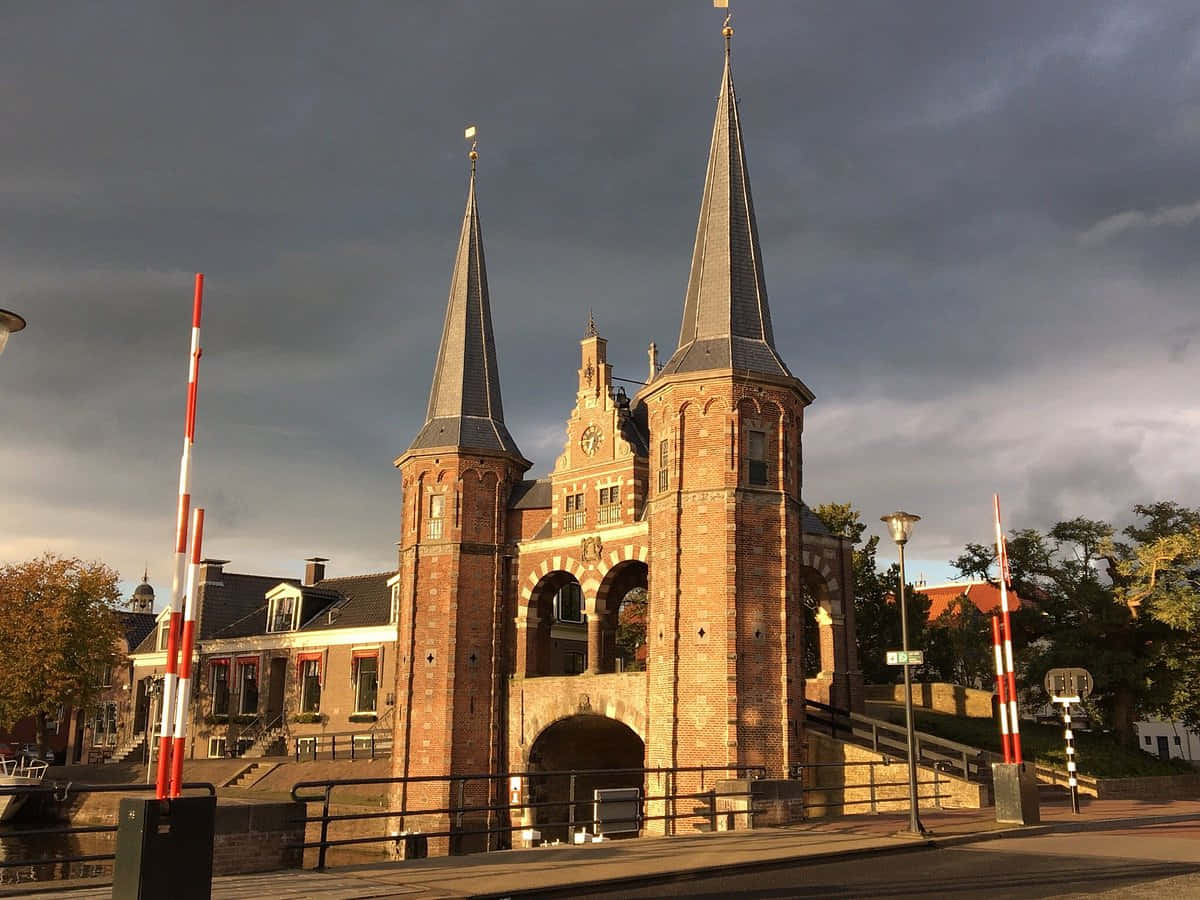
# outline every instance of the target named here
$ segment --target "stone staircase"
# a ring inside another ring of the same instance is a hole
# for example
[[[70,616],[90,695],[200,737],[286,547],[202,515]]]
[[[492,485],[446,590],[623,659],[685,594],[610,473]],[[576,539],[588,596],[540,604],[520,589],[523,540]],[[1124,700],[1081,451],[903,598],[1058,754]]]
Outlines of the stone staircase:
[[[143,753],[145,745],[145,735],[142,734],[135,737],[120,747],[116,749],[108,761],[114,763],[124,762],[134,755]]]
[[[261,762],[248,765],[239,770],[233,777],[225,782],[222,786],[232,788],[249,787],[266,775],[280,763]]]
[[[282,721],[277,725],[266,729],[256,738],[254,742],[246,751],[241,754],[243,758],[253,759],[266,757],[287,755],[287,744],[285,730]]]

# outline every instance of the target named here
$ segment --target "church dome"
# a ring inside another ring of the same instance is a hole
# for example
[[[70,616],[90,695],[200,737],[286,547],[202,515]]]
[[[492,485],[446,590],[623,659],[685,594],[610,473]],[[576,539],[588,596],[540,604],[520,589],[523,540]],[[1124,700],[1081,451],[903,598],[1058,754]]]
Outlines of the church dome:
[[[143,582],[136,587],[133,593],[135,597],[147,597],[152,599],[156,596],[153,588],[150,584]]]

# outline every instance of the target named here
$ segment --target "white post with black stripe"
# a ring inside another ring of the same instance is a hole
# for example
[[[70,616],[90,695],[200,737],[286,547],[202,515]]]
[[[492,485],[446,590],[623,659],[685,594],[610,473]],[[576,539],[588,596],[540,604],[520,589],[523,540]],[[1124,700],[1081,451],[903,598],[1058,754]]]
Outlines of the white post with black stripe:
[[[1078,814],[1080,813],[1074,739],[1070,709],[1072,703],[1081,703],[1081,698],[1077,696],[1069,697],[1060,697],[1056,696],[1052,698],[1054,703],[1061,704],[1064,727],[1064,732],[1068,781],[1073,813]]]

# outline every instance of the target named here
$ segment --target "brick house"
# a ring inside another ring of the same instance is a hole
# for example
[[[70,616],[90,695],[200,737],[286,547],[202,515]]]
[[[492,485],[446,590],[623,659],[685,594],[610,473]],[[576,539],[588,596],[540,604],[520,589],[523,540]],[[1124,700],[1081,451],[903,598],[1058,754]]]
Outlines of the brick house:
[[[390,739],[396,634],[393,572],[326,579],[324,558],[309,559],[304,579],[241,574],[225,571],[226,560],[203,560],[198,581],[197,641],[189,733],[190,758],[295,753],[310,755],[326,751],[334,734],[345,742],[372,743],[376,732]],[[135,679],[151,685],[164,671],[170,609],[162,610],[155,627],[133,654]]]

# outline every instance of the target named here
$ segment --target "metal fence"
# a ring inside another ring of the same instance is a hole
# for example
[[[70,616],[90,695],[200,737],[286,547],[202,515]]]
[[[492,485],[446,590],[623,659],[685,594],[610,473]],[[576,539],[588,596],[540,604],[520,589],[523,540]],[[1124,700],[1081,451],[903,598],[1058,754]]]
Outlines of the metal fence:
[[[483,852],[512,847],[514,835],[528,828],[565,834],[568,841],[581,831],[619,830],[639,833],[649,822],[663,822],[663,834],[675,834],[677,822],[688,820],[706,830],[718,830],[718,820],[757,814],[753,788],[727,786],[717,793],[717,781],[733,779],[759,780],[767,775],[763,766],[697,767],[533,771],[429,777],[319,780],[299,782],[292,789],[292,798],[306,804],[320,804],[319,813],[305,815],[305,824],[319,824],[319,837],[296,846],[301,850],[317,850],[316,870],[326,869],[330,848],[446,839],[448,853]],[[885,804],[895,811],[908,810],[907,766],[886,760],[882,762],[800,764],[790,767],[789,779],[799,781],[803,817],[841,812],[881,812]],[[356,812],[334,812],[335,792],[346,787],[376,787],[390,794],[437,785],[443,802],[430,806]],[[640,786],[632,812],[600,817],[598,797],[589,796],[585,788],[599,779],[611,784],[629,780]],[[940,806],[949,780],[934,766],[918,782],[918,800]],[[382,823],[379,833],[354,836],[330,837],[331,825],[372,820]],[[833,769],[843,770],[835,784],[807,784]],[[406,822],[428,827],[430,817],[445,824],[428,830],[408,829]],[[851,770],[865,770],[864,777],[846,785]],[[499,801],[515,784],[520,786],[518,796]],[[538,810],[547,811],[549,818],[538,818]],[[532,818],[532,825],[518,822],[521,818]],[[467,839],[476,838],[474,850]]]
[[[118,825],[22,824],[18,821],[6,823],[0,834],[0,840],[14,842],[20,850],[30,843],[54,852],[25,856],[7,851],[0,854],[0,875],[15,869],[43,870],[62,866],[61,878],[69,877],[72,865],[111,863],[115,858],[115,841],[110,851],[92,853],[73,850],[79,836],[112,834],[117,831]],[[42,804],[39,818],[64,820],[70,808],[83,796],[107,793],[146,793],[155,791],[155,784],[128,784],[104,785],[43,783],[35,785],[0,786],[0,798],[14,798],[23,804]],[[184,791],[203,791],[214,797],[217,791],[212,783],[190,782],[183,785]],[[34,880],[50,880],[55,877],[53,872],[30,871]],[[2,884],[12,879],[0,879]],[[18,810],[17,819],[23,818]]]
[[[297,736],[292,737],[294,759],[298,762],[321,759],[365,759],[390,758],[393,740],[391,734],[374,730],[362,732],[323,733]]]

